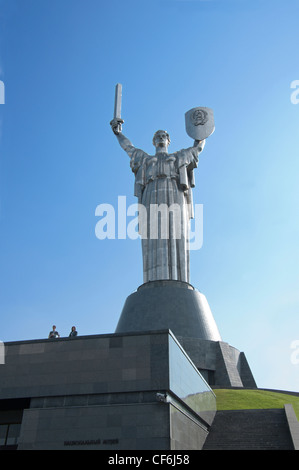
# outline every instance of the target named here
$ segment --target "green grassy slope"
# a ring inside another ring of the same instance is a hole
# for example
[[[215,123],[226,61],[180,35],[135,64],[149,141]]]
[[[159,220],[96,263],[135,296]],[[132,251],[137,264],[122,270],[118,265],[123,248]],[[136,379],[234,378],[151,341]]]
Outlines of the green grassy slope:
[[[233,389],[213,389],[214,392],[217,398],[217,410],[230,410],[253,409],[283,408],[285,404],[292,404],[298,420],[299,420],[299,397],[284,393],[260,390],[249,390],[243,389],[239,390]]]

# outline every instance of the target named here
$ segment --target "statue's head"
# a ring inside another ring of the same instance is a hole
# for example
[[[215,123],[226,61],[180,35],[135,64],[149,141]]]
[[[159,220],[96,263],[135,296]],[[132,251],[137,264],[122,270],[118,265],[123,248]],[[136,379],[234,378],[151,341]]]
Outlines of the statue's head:
[[[157,131],[156,131],[153,137],[153,144],[156,148],[160,148],[162,147],[167,149],[171,141],[170,142],[170,137],[168,133],[164,130],[159,130]]]

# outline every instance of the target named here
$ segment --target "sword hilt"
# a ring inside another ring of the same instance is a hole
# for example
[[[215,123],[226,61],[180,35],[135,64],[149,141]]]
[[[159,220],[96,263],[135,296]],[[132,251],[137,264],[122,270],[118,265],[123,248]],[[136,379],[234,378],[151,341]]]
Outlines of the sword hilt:
[[[117,135],[122,131],[122,125],[124,122],[124,120],[120,118],[113,118],[113,120],[111,120],[110,124],[114,133]]]

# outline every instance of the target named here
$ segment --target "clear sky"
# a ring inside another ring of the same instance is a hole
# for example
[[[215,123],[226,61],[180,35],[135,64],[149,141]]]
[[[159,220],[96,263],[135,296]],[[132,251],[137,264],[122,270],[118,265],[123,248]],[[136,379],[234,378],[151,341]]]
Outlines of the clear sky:
[[[216,132],[208,139],[197,170],[194,203],[203,204],[203,247],[191,253],[191,283],[206,296],[224,341],[245,353],[259,387],[299,391],[299,355],[294,347],[299,340],[299,219],[299,160],[298,143],[299,105],[292,97],[291,83],[299,79],[298,26],[299,5],[297,0],[156,0],[152,1],[132,0],[0,0],[0,80],[5,84],[5,104],[0,104],[0,341],[46,338],[54,323],[62,336],[68,335],[73,324],[81,335],[113,333],[126,298],[142,283],[141,242],[128,239],[100,240],[95,236],[96,206],[105,203],[117,207],[118,196],[126,196],[128,205],[136,202],[133,193],[134,178],[129,166],[129,159],[119,146],[109,124],[113,116],[115,83],[123,84],[123,131],[135,145],[151,153],[153,132],[165,128],[171,136],[171,152],[193,144],[185,129],[184,113],[195,106],[207,106],[214,109]]]

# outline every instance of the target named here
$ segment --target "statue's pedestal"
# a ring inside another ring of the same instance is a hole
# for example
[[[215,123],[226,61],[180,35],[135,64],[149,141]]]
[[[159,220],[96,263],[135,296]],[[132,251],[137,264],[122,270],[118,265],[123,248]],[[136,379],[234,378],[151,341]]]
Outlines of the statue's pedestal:
[[[132,294],[127,298],[116,329],[116,333],[145,331],[170,329],[176,337],[181,336],[216,341],[221,341],[221,337],[205,296],[195,289],[188,283],[177,281],[151,281],[140,286],[137,291]]]
[[[162,280],[149,282],[142,285],[126,299],[115,333],[141,332],[162,330],[169,329],[174,334],[205,379],[211,386],[226,387],[257,387],[247,362],[245,355],[222,340],[212,313],[205,296],[188,283],[177,281]]]

